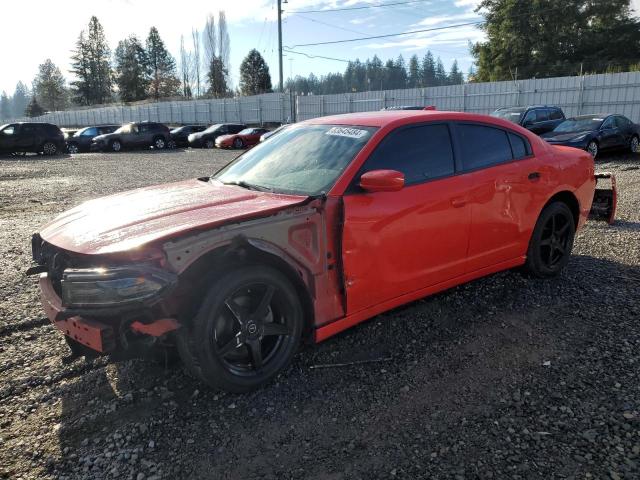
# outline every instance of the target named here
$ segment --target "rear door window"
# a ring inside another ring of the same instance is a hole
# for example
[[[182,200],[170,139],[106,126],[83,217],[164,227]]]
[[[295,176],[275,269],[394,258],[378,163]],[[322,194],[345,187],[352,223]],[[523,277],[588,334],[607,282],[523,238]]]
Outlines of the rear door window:
[[[544,122],[549,120],[549,111],[546,109],[537,109],[536,112],[536,123]]]
[[[462,163],[464,170],[474,170],[504,163],[513,160],[510,142],[506,132],[500,129],[483,125],[469,124],[458,124],[456,128],[458,135],[458,142],[460,146]]]
[[[96,128],[89,128],[83,132],[82,135],[83,136],[94,137],[98,135],[98,129]]]
[[[558,109],[551,109],[550,112],[550,120],[559,120],[564,118],[562,112]]]
[[[360,174],[370,171],[384,169],[401,171],[405,176],[405,184],[409,185],[447,176],[454,174],[454,159],[451,138],[448,125],[444,124],[432,124],[407,127],[396,130],[387,135],[367,160]]]

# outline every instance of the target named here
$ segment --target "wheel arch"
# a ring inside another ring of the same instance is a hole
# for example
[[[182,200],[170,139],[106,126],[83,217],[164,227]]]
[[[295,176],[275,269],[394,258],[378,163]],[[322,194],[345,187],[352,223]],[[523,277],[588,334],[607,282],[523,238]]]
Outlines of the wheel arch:
[[[179,303],[180,317],[185,320],[190,320],[196,313],[206,289],[213,279],[227,269],[250,265],[264,265],[269,266],[280,272],[291,282],[297,293],[302,305],[304,316],[303,339],[311,338],[314,324],[314,314],[313,299],[308,287],[303,278],[302,268],[295,264],[292,260],[279,255],[259,241],[253,241],[243,238],[205,252],[180,273],[178,279]]]
[[[539,213],[538,218],[544,209],[550,204],[558,201],[566,204],[570,210],[572,214],[574,221],[574,225],[577,230],[580,218],[580,205],[578,200],[575,194],[570,191],[566,190],[562,190],[554,194],[545,204]]]

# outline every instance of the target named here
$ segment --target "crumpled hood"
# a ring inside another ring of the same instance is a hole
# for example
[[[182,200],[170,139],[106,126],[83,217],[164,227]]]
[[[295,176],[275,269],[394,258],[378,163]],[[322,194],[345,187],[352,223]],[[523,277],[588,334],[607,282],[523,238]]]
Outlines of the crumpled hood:
[[[305,202],[307,196],[275,194],[249,190],[236,186],[222,184],[216,181],[206,182],[194,179],[175,183],[142,188],[88,201],[60,215],[42,229],[40,233],[42,239],[63,249],[84,254],[100,254],[121,252],[137,248],[149,243],[197,229],[210,228],[224,224],[271,214],[284,208]]]
[[[548,142],[569,142],[573,140],[578,138],[583,137],[592,133],[591,131],[583,131],[579,132],[572,132],[564,133],[550,132],[541,136]]]

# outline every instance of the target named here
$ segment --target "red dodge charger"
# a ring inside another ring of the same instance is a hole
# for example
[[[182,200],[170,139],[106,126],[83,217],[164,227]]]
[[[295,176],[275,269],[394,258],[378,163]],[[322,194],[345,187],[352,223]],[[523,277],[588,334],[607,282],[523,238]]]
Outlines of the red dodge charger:
[[[594,161],[589,153],[566,147],[555,147],[511,122],[481,115],[431,111],[386,111],[319,118],[293,125],[247,152],[210,177],[134,190],[88,201],[60,215],[32,238],[35,265],[28,273],[39,273],[44,309],[54,325],[64,333],[73,354],[133,355],[159,345],[174,345],[192,373],[213,387],[239,392],[255,389],[277,375],[291,360],[303,338],[319,342],[358,323],[397,306],[501,270],[523,265],[534,277],[557,276],[569,260],[576,230],[586,222],[594,196]]]

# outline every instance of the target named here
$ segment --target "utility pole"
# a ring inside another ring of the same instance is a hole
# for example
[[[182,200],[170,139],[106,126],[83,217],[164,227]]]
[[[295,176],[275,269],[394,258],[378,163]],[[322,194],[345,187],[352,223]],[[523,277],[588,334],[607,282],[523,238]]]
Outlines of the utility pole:
[[[281,9],[282,0],[277,0],[277,6],[278,14],[277,12],[278,24],[278,42],[279,64],[279,91],[283,93],[283,64],[282,41],[282,7]]]

